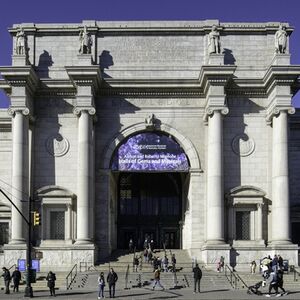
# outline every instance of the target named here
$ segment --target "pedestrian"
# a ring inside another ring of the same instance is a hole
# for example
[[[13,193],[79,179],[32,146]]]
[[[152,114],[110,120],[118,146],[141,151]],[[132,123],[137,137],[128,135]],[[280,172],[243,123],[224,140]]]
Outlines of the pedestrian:
[[[99,291],[98,294],[98,299],[104,298],[104,291],[105,283],[104,274],[105,273],[101,272],[98,278]]]
[[[171,260],[172,266],[172,271],[175,272],[176,270],[176,259],[175,254],[172,254]]]
[[[133,253],[134,249],[133,241],[131,238],[129,241],[129,249],[130,253]]]
[[[135,272],[138,272],[139,261],[138,256],[135,256],[133,262]]]
[[[145,263],[148,262],[148,251],[147,247],[143,249],[145,250],[143,252],[144,260]]]
[[[224,264],[225,258],[222,256],[221,256],[219,261],[217,265],[217,271],[220,272],[224,270]]]
[[[55,285],[56,277],[55,273],[54,273],[51,271],[50,270],[46,278],[47,281],[47,285],[50,291],[50,296],[55,296],[53,297],[57,296],[55,294]]]
[[[275,254],[273,259],[271,263],[272,272],[273,270],[276,274],[278,267],[278,258],[276,254]]]
[[[256,264],[255,260],[253,260],[250,265],[251,267],[251,274],[255,274],[257,264],[256,266]]]
[[[117,273],[115,272],[114,272],[113,268],[111,268],[109,273],[107,277],[107,281],[109,286],[109,292],[110,298],[115,298],[115,289],[116,283],[118,279]]]
[[[271,297],[271,294],[273,288],[274,290],[276,295],[278,295],[278,286],[277,277],[277,273],[272,270],[268,279],[269,283],[269,293],[265,295],[267,296],[265,297]]]
[[[165,288],[161,285],[160,280],[160,270],[158,269],[156,269],[154,273],[154,281],[152,289],[154,290],[156,286],[157,285],[162,288],[163,291],[164,289]]]
[[[150,248],[148,248],[148,252],[147,257],[148,263],[152,264],[153,260],[153,254]]]
[[[287,295],[288,294],[283,287],[283,270],[281,269],[279,269],[277,273],[277,285],[279,289],[280,287],[281,291],[282,289],[283,295]]]
[[[283,270],[283,259],[280,254],[279,256],[278,254],[278,268],[282,270]]]
[[[13,288],[13,292],[19,292],[19,286],[21,278],[21,272],[20,272],[18,267],[16,267],[11,277],[12,277],[14,285]]]
[[[150,248],[153,253],[154,251],[154,241],[155,240],[151,239],[150,244]]]
[[[5,294],[10,294],[9,283],[10,285],[11,278],[9,270],[5,267],[3,267],[2,270],[3,270],[3,274],[1,276],[3,277],[5,286]]]
[[[196,293],[196,289],[198,286],[198,291],[200,294],[200,283],[202,276],[202,272],[198,264],[196,262],[196,266],[193,268],[194,278],[194,293]]]
[[[162,261],[163,268],[164,272],[168,272],[168,259],[166,255],[165,256]]]

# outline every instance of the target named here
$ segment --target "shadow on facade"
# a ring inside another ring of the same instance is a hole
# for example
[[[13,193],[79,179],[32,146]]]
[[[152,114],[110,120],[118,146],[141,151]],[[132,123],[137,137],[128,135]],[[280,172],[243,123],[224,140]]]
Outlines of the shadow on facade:
[[[112,77],[110,76],[106,73],[105,74],[105,69],[110,69],[108,68],[114,65],[113,58],[108,50],[103,50],[100,56],[99,57],[99,62],[101,71],[103,78],[108,78]]]
[[[224,48],[223,55],[224,53],[224,64],[227,65],[235,65],[236,60],[232,53],[232,50],[228,49],[229,48]]]
[[[51,67],[52,66],[54,62],[53,63],[52,57],[47,50],[43,50],[44,52],[39,56],[38,69],[37,71],[40,78],[49,78],[49,67]]]

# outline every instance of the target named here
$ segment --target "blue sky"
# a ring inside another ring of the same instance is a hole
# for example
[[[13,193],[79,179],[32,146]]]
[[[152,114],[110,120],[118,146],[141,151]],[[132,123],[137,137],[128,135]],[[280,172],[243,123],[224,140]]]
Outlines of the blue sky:
[[[270,21],[289,22],[295,29],[290,40],[290,48],[292,64],[300,64],[300,19],[299,15],[300,7],[300,0],[203,0],[86,0],[53,0],[49,1],[35,0],[1,0],[0,21],[0,65],[11,65],[12,43],[11,38],[7,30],[12,24],[24,22],[33,23],[77,23],[83,20],[193,20],[218,19],[222,22],[266,22]],[[8,103],[4,96],[0,92],[0,107],[6,107]],[[295,106],[300,107],[300,97],[298,93],[294,100]]]

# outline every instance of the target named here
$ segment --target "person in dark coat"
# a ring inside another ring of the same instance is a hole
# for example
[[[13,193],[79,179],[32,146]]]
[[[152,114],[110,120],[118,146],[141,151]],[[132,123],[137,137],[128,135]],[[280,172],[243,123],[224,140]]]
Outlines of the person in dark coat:
[[[15,292],[19,292],[19,286],[21,278],[21,272],[20,272],[18,267],[17,266],[12,274],[12,277],[14,285],[13,290]]]
[[[3,270],[3,274],[1,275],[4,279],[5,289],[5,294],[10,294],[9,283],[10,285],[11,278],[9,270],[5,267],[3,267],[2,270]]]
[[[115,298],[115,286],[118,279],[118,277],[116,273],[114,272],[113,268],[111,268],[109,273],[107,277],[107,281],[109,286],[109,292],[110,298]]]
[[[55,298],[55,285],[56,277],[55,273],[54,273],[51,271],[50,270],[46,278],[47,282],[47,286],[49,287],[50,292],[50,296],[54,296]]]
[[[200,283],[202,276],[202,272],[198,264],[195,264],[197,265],[193,268],[194,278],[194,293],[196,293],[196,289],[198,286],[198,291],[200,294]]]

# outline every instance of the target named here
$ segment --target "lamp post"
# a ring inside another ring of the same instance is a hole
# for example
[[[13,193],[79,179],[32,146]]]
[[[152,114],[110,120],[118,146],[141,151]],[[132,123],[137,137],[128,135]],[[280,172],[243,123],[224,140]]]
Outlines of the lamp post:
[[[26,285],[24,297],[28,297],[32,298],[33,296],[33,292],[31,284],[31,279],[32,269],[31,248],[31,229],[32,225],[31,218],[31,197],[29,197],[28,204],[28,218],[26,218],[23,214],[18,208],[11,200],[1,188],[0,191],[6,198],[14,207],[22,217],[28,226],[27,248],[26,255],[27,274],[26,279]]]

